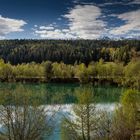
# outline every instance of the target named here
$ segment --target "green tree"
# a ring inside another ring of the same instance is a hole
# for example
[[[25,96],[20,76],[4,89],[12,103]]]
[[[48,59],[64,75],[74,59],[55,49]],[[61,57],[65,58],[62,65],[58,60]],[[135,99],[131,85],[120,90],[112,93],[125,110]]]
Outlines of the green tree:
[[[8,63],[7,64],[1,63],[2,64],[0,70],[0,72],[1,78],[5,80],[5,81],[9,81],[15,79],[15,73],[14,73],[12,65]]]
[[[140,93],[139,91],[130,89],[124,92],[121,98],[121,106],[117,108],[113,119],[113,123],[112,134],[113,140],[123,139],[124,140],[130,140],[132,136],[133,136],[135,132],[136,122],[136,116],[138,109],[140,106]]]
[[[75,72],[76,70],[76,75],[79,79],[81,83],[88,83],[89,81],[90,76],[89,76],[87,68],[85,65],[85,64],[82,63],[82,64],[76,66]]]
[[[49,61],[48,60],[45,64],[45,76],[47,81],[49,82],[51,79],[53,75],[53,70],[52,72],[53,67],[51,62]]]
[[[140,62],[138,61],[131,61],[130,64],[129,62],[127,66],[125,66],[125,75],[126,79],[125,80],[125,84],[129,86],[139,88],[140,86],[140,70],[139,72],[140,66]]]

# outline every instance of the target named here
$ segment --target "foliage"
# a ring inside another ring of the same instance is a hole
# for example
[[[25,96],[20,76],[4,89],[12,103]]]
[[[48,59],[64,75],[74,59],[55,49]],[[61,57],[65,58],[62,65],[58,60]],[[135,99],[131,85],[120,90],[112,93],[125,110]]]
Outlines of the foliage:
[[[118,85],[131,87],[136,88],[140,88],[140,73],[139,68],[140,70],[140,64],[139,60],[133,60],[129,62],[129,63],[125,65],[124,63],[120,62],[106,62],[102,59],[99,60],[99,62],[91,62],[87,65],[83,63],[77,64],[76,62],[74,65],[70,64],[66,64],[63,62],[59,62],[61,63],[55,62],[47,61],[40,63],[30,62],[32,63],[24,63],[16,65],[12,65],[9,63],[4,63],[4,59],[0,59],[0,80],[3,81],[15,81],[18,79],[34,79],[34,78],[39,80],[37,81],[46,81],[50,82],[52,78],[53,79],[58,78],[63,80],[68,79],[68,81],[75,78],[75,79],[79,79],[80,84],[81,83],[85,83],[96,82],[100,83],[100,81],[105,81],[105,83],[109,82],[114,84],[118,84]]]
[[[66,64],[74,64],[75,62],[80,63],[85,63],[86,65],[93,61],[97,62],[98,60],[102,58],[105,62],[110,61],[124,62],[127,63],[134,57],[139,57],[138,53],[140,49],[140,41],[138,40],[117,40],[119,41],[113,40],[1,40],[0,43],[0,56],[5,62],[9,62],[12,64],[17,65],[17,64],[33,62],[40,63],[47,60],[60,63],[61,61],[65,63]]]
[[[76,76],[80,78],[79,79],[81,83],[88,83],[89,81],[89,76],[87,68],[85,65],[85,64],[82,63],[82,64],[76,66],[76,71],[75,69],[76,73]]]
[[[48,61],[48,62],[45,63],[45,76],[48,82],[50,81],[53,75],[52,67],[53,69],[52,64],[52,63]]]
[[[74,105],[73,106],[73,113],[71,117],[65,117],[62,123],[62,139],[70,140],[90,140],[94,139],[99,140],[121,140],[121,139],[125,140],[129,140],[133,138],[135,140],[135,135],[138,133],[135,133],[136,129],[137,122],[137,118],[136,116],[137,112],[140,107],[140,93],[139,91],[130,89],[131,90],[126,90],[123,94],[120,101],[120,105],[118,105],[114,113],[112,114],[108,112],[101,110],[97,110],[95,104],[93,102],[94,96],[93,98],[93,93],[91,93],[91,91],[84,89],[86,90],[79,90],[77,94],[77,96],[78,104]]]
[[[140,70],[139,72],[140,68],[140,62],[138,61],[132,61],[129,63],[128,64],[125,68],[125,75],[126,79],[125,84],[127,85],[131,85],[131,86],[139,88],[140,84]]]
[[[135,131],[136,124],[137,120],[136,115],[138,110],[140,106],[140,93],[139,91],[130,89],[125,92],[124,93],[121,98],[121,106],[117,108],[113,119],[112,131],[112,135],[114,138],[114,140],[122,139],[125,140],[130,140],[133,135],[134,135]]]

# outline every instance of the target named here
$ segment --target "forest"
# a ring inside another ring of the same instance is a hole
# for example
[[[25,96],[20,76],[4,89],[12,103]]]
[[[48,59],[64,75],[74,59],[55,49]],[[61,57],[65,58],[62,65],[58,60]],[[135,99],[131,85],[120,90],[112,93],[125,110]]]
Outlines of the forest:
[[[36,81],[37,82],[61,82],[59,81],[66,82],[79,82],[84,84],[89,83],[100,84],[103,82],[105,83],[116,84],[120,86],[124,86],[131,87],[139,88],[140,82],[140,70],[139,72],[140,66],[140,61],[136,60],[133,60],[126,64],[125,64],[121,62],[106,62],[105,63],[103,59],[98,60],[100,61],[94,62],[93,61],[86,66],[84,63],[71,65],[72,64],[65,64],[62,62],[58,63],[58,62],[45,61],[41,63],[34,63],[36,62],[17,64],[19,65],[12,65],[9,63],[5,63],[3,59],[1,59],[0,62],[0,80],[4,82],[13,82],[25,80],[30,80],[30,82]]]
[[[140,82],[140,71],[139,73],[140,65],[140,41],[136,40],[120,40],[116,41],[104,40],[57,40],[0,40],[0,58],[1,56],[0,65],[0,81],[20,81],[30,79],[31,83],[34,80],[38,82],[54,82],[58,81],[67,82],[72,82],[89,83],[91,82],[95,84],[108,83],[131,87],[135,87],[139,88]]]
[[[103,39],[105,40],[0,40],[0,58],[1,58],[6,62],[10,62],[10,63],[15,65],[23,63],[32,62],[40,63],[48,60],[54,62],[63,62],[66,64],[83,63],[88,64],[92,61],[98,61],[102,58],[104,61],[109,62],[114,61],[127,63],[133,58],[138,58],[140,55],[140,41],[138,40],[107,40]]]

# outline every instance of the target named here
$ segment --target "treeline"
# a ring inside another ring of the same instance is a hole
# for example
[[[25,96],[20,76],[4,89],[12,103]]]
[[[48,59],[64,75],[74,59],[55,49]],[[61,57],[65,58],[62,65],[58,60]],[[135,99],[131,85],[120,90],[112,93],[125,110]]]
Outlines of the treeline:
[[[12,65],[9,63],[5,63],[1,58],[0,63],[0,77],[1,81],[15,81],[18,79],[36,79],[41,82],[55,82],[56,78],[63,81],[68,80],[69,83],[71,78],[72,79],[76,79],[75,80],[80,82],[81,83],[89,83],[91,82],[95,84],[99,84],[104,81],[104,83],[110,82],[110,84],[115,83],[122,86],[140,87],[140,61],[136,60],[134,60],[130,61],[127,65],[122,64],[124,63],[110,62],[104,62],[103,59],[100,59],[99,62],[91,62],[87,65],[83,64],[85,63],[71,65],[69,64],[65,64],[62,62],[59,63],[55,62],[53,63],[49,61],[47,61],[40,63],[34,63],[36,62],[28,63],[24,63],[16,65]]]
[[[63,61],[66,64],[83,63],[88,64],[92,61],[99,61],[100,58],[104,59],[104,61],[112,61],[123,62],[127,63],[133,58],[138,58],[140,55],[140,41],[138,40],[120,40],[116,41],[108,40],[1,40],[0,43],[0,58],[1,58],[6,62],[10,62],[10,63],[15,65],[23,63],[33,62],[40,63],[47,60],[54,62],[59,62]]]

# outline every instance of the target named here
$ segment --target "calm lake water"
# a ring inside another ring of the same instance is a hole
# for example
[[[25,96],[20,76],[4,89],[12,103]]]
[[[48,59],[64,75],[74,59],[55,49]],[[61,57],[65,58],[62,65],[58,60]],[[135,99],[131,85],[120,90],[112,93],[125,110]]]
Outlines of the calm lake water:
[[[60,105],[60,109],[56,115],[55,122],[56,125],[55,130],[51,137],[50,136],[50,140],[61,140],[60,137],[60,125],[61,119],[63,115],[68,115],[72,112],[71,111],[72,104],[77,102],[76,96],[75,96],[77,92],[81,92],[85,89],[90,89],[90,90],[94,95],[94,101],[96,101],[97,107],[98,108],[102,109],[106,109],[108,111],[113,111],[115,107],[115,105],[119,100],[121,95],[125,89],[121,87],[105,86],[90,86],[75,84],[28,84],[10,83],[0,83],[0,95],[3,94],[5,89],[11,91],[9,92],[14,92],[19,88],[25,89],[25,91],[31,93],[33,101],[35,99],[37,99],[39,101],[40,105],[43,105],[51,110],[53,106],[53,109],[55,104],[55,108],[59,107]]]
[[[86,87],[87,91],[90,87],[90,91],[94,94],[94,97],[97,103],[111,103],[118,102],[121,94],[125,89],[121,87],[103,86],[90,86],[75,84],[29,84],[11,83],[0,83],[0,94],[3,94],[2,90],[5,89],[11,91],[9,92],[14,92],[18,88],[20,87],[25,89],[27,93],[28,92],[29,92],[33,95],[32,98],[38,98],[38,99],[40,102],[40,104],[67,104],[76,103],[76,96],[75,98],[76,92],[82,92]]]

